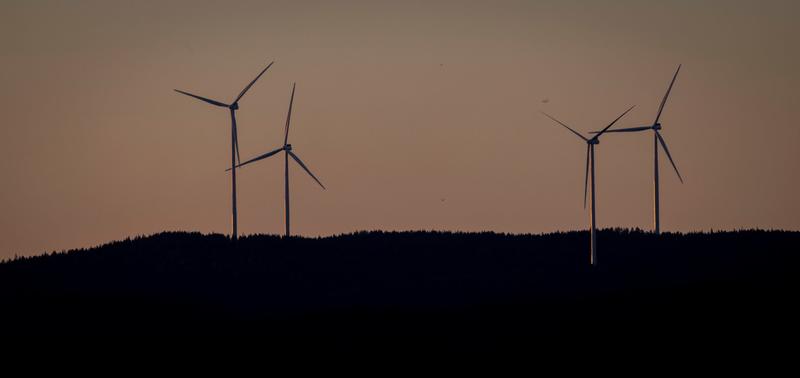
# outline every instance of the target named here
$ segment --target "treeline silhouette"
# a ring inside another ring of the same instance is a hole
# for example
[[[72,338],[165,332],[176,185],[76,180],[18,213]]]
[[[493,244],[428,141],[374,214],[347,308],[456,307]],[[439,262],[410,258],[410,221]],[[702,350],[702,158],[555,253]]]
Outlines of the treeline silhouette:
[[[653,235],[639,230],[600,230],[598,267],[588,265],[588,232],[567,232],[538,235],[432,232],[365,232],[322,238],[286,238],[262,235],[244,237],[234,243],[224,235],[172,232],[114,242],[93,248],[14,259],[0,264],[0,317],[4,334],[30,335],[49,334],[154,334],[267,335],[267,342],[321,343],[353,347],[368,345],[419,345],[464,348],[470,345],[523,345],[551,340],[576,340],[594,337],[657,339],[685,337],[734,340],[788,334],[798,314],[794,307],[799,276],[798,232],[750,230],[726,232]]]

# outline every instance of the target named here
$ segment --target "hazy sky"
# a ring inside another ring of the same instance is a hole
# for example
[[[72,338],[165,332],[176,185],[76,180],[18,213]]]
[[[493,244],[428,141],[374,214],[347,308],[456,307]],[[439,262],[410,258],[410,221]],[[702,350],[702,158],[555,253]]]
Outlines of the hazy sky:
[[[172,92],[175,87],[228,102],[271,60],[277,61],[240,103],[239,122],[242,159],[280,147],[291,82],[298,82],[290,143],[328,188],[324,192],[294,164],[292,168],[293,232],[303,235],[327,235],[366,229],[433,229],[524,233],[587,228],[588,216],[582,206],[585,144],[538,113],[545,110],[585,133],[604,126],[630,105],[638,105],[619,125],[629,127],[651,122],[677,64],[684,65],[662,119],[664,136],[686,182],[681,185],[662,154],[662,229],[682,231],[750,227],[800,229],[798,118],[800,106],[800,1],[350,1],[255,1],[230,4],[213,1],[4,1],[0,2],[0,258],[90,245],[169,229],[230,233],[230,131],[228,112]],[[652,227],[652,134],[605,135],[597,149],[598,224],[602,227]],[[283,229],[283,159],[277,156],[239,171],[239,226],[242,233],[280,233]]]

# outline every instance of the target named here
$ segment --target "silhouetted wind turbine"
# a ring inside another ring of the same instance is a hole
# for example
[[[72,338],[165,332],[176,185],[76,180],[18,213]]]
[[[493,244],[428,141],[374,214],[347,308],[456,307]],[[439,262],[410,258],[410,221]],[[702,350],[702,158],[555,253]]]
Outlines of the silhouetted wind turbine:
[[[232,221],[233,227],[232,239],[236,241],[238,236],[237,223],[237,208],[236,171],[235,169],[237,160],[240,164],[237,123],[236,122],[235,111],[239,109],[238,102],[257,80],[273,65],[274,61],[265,68],[245,87],[231,104],[227,104],[214,100],[206,98],[183,91],[175,89],[176,92],[192,97],[216,106],[228,108],[230,110],[231,122],[232,162],[231,161],[232,173]]]
[[[597,261],[596,252],[596,235],[595,196],[595,162],[594,153],[595,145],[599,144],[599,137],[605,132],[634,107],[632,106],[613,121],[601,131],[589,139],[579,133],[565,124],[546,113],[541,113],[569,130],[587,143],[586,167],[584,193],[584,209],[586,206],[586,200],[590,169],[591,166],[591,204],[590,227],[590,264],[595,265]]]
[[[653,130],[654,136],[654,231],[656,235],[660,234],[660,226],[659,173],[658,152],[660,143],[672,165],[681,183],[683,183],[682,178],[672,158],[665,141],[659,131],[662,127],[659,120],[668,98],[668,97],[682,65],[679,65],[665,94],[660,105],[657,115],[653,124],[651,125],[638,127],[608,130],[607,132],[635,132],[647,130]]]
[[[265,159],[278,153],[284,150],[285,154],[285,233],[286,237],[290,237],[290,216],[289,183],[289,159],[290,155],[324,190],[325,187],[293,151],[292,145],[288,143],[288,138],[293,102],[295,91],[295,83],[293,86],[285,128],[285,137],[283,146],[277,149],[256,157],[236,166],[237,168],[248,164],[254,162]]]

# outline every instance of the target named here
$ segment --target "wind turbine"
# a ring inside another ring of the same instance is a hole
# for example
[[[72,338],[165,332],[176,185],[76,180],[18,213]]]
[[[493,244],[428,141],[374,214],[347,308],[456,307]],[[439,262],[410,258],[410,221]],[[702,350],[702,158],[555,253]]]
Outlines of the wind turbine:
[[[595,145],[599,144],[599,137],[604,133],[620,119],[631,110],[635,107],[633,105],[598,133],[591,138],[587,138],[565,124],[546,113],[541,112],[546,116],[557,123],[566,128],[587,143],[586,168],[585,175],[584,198],[584,209],[586,206],[586,200],[590,170],[591,166],[591,198],[590,233],[590,265],[596,265],[597,261],[596,251],[597,247],[596,239],[595,182],[595,159],[594,157]]]
[[[232,237],[233,241],[237,240],[238,235],[237,224],[237,208],[236,171],[235,169],[237,161],[240,162],[239,152],[238,135],[235,112],[239,109],[238,102],[257,80],[273,65],[274,60],[262,70],[239,94],[231,104],[227,104],[214,100],[189,93],[181,90],[175,89],[176,92],[192,97],[216,106],[230,109],[231,123],[232,162],[231,160],[232,174],[232,227],[233,228]]]
[[[668,97],[682,65],[679,65],[665,94],[661,102],[657,115],[653,124],[645,126],[619,129],[612,129],[607,132],[635,132],[649,130],[653,130],[654,137],[654,231],[656,235],[660,234],[659,174],[659,165],[658,161],[659,143],[661,144],[681,183],[683,183],[682,178],[672,158],[664,139],[659,132],[662,128],[659,120],[668,98]]]
[[[237,168],[261,160],[265,159],[278,153],[283,151],[285,155],[285,228],[285,236],[290,237],[290,215],[289,182],[289,156],[304,170],[324,189],[326,189],[322,183],[317,178],[293,151],[292,145],[288,143],[289,128],[295,91],[295,83],[293,85],[288,112],[286,120],[284,144],[279,148],[254,158],[235,166]]]

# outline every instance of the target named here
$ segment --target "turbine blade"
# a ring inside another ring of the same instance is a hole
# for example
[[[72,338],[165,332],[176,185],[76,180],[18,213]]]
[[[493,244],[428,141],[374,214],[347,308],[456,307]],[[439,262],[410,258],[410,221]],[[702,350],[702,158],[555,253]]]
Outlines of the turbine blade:
[[[273,61],[264,69],[258,74],[255,79],[254,79],[244,88],[233,102],[233,103],[237,103],[243,96],[260,77],[273,65],[274,61]]]
[[[239,163],[241,163],[240,151],[238,139],[238,127],[235,132],[235,146],[237,161]]]
[[[618,129],[610,129],[605,132],[611,133],[614,132],[635,132],[644,130],[648,130],[654,128],[651,126],[643,126],[641,127],[626,128]],[[598,131],[592,131],[591,134],[597,134],[600,132]]]
[[[285,137],[284,144],[285,146],[288,142],[288,136],[291,116],[293,104],[293,100],[295,92],[296,83],[293,83],[293,87],[290,99],[289,109],[288,110],[285,128]]]
[[[289,155],[310,175],[323,189],[327,189],[325,187],[317,178],[307,167],[299,158],[299,157],[292,152],[293,151],[288,151]]]
[[[260,160],[265,159],[278,153],[279,152],[284,150],[284,147],[282,147],[277,149],[256,157],[245,162],[237,165],[234,167],[238,168],[243,166]],[[229,168],[225,171],[230,171],[231,169]]]
[[[657,130],[656,134],[659,141],[663,148],[673,167],[682,184],[684,182],[683,181],[681,176],[678,170],[676,165],[673,160],[666,144],[663,138]]]
[[[620,119],[636,106],[632,106],[618,117],[602,130],[594,136],[594,138],[598,138],[600,136],[604,133]]]
[[[657,124],[659,120],[666,103],[671,90],[680,70],[682,65],[679,64],[679,65],[674,75],[666,93],[665,94],[660,105],[657,115],[655,119],[654,124]]]
[[[233,110],[231,112],[232,125],[233,131],[234,147],[236,155],[237,161],[238,163],[242,163],[241,162],[238,139],[238,128]]]
[[[565,124],[546,113],[544,112],[540,112],[544,115],[566,128],[579,137],[585,141],[589,140],[582,135]]]
[[[214,105],[222,107],[229,107],[229,105],[210,99],[206,98],[196,95],[183,91],[176,89],[174,89],[176,92],[192,97],[211,104]]]
[[[591,145],[587,143],[586,164],[585,175],[584,196],[584,209],[586,208],[587,196],[588,187],[589,167],[590,151]]]

